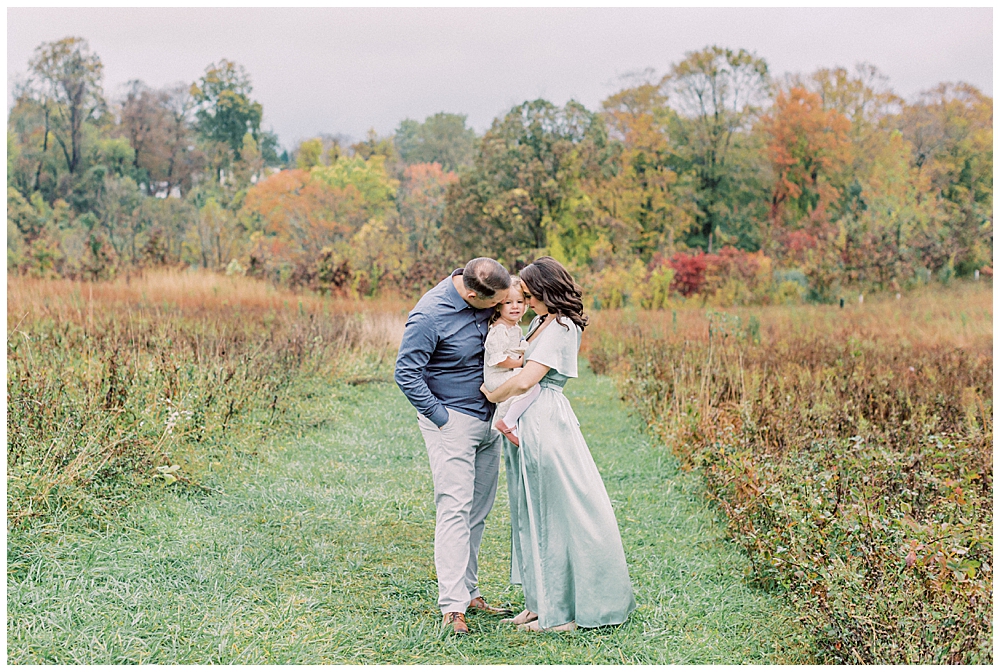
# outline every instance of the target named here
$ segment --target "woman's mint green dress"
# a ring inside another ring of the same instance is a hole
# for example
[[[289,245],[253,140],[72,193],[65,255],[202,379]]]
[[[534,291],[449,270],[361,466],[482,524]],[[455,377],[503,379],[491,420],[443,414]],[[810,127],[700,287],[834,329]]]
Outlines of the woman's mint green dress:
[[[607,492],[579,427],[579,423],[562,389],[568,379],[578,377],[577,359],[582,331],[570,319],[561,317],[566,326],[556,322],[548,326],[530,345],[523,356],[551,368],[540,382],[541,394],[518,420],[519,447],[504,439],[505,463],[511,512],[512,536],[511,582],[522,585],[526,608],[538,614],[542,629],[574,621],[582,628],[622,623],[636,607],[618,527]],[[537,317],[529,329],[528,336],[541,324]]]

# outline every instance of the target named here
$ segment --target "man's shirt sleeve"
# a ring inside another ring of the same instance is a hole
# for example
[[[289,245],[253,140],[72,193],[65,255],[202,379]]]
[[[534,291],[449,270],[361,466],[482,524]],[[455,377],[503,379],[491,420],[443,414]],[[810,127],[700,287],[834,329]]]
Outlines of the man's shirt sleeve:
[[[437,331],[431,317],[421,313],[413,313],[406,323],[396,362],[394,378],[397,384],[410,402],[419,412],[440,427],[447,423],[449,417],[448,410],[430,390],[424,380],[423,373],[438,343]]]

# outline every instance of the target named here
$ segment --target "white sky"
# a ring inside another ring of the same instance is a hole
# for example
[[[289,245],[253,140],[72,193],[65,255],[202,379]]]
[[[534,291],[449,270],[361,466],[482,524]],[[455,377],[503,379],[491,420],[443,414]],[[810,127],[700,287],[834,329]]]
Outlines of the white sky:
[[[898,94],[910,98],[942,81],[966,81],[993,95],[992,8],[956,9],[746,8],[510,9],[364,9],[10,8],[7,14],[8,107],[13,84],[40,43],[73,35],[86,38],[105,65],[105,92],[114,97],[129,79],[140,79],[153,86],[195,81],[209,64],[224,57],[242,64],[251,75],[255,97],[264,107],[264,127],[273,129],[286,149],[320,132],[362,137],[370,126],[385,136],[407,117],[419,120],[440,111],[463,113],[481,134],[497,116],[525,100],[543,97],[559,105],[574,97],[592,110],[619,88],[622,74],[651,67],[662,73],[687,52],[712,45],[752,50],[766,59],[774,75],[869,61],[880,68]]]

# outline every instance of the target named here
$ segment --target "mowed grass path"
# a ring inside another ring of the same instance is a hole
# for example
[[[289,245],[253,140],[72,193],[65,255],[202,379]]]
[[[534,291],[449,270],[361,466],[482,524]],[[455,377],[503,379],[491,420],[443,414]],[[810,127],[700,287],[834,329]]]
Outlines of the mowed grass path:
[[[8,536],[8,660],[12,663],[742,663],[795,661],[800,637],[794,618],[776,597],[747,588],[743,579],[746,559],[729,543],[694,474],[682,473],[666,448],[654,445],[622,405],[610,380],[586,372],[566,388],[614,504],[639,608],[624,626],[561,634],[522,634],[490,617],[470,616],[473,636],[459,640],[441,635],[433,560],[434,513],[430,472],[412,408],[394,385],[334,386],[317,396],[305,411],[319,426],[298,437],[286,437],[261,450],[262,458],[211,483],[219,495],[170,488],[126,509],[112,530],[103,532],[65,525]],[[509,520],[503,472],[481,552],[481,588],[488,600],[521,609],[521,589],[509,586]]]

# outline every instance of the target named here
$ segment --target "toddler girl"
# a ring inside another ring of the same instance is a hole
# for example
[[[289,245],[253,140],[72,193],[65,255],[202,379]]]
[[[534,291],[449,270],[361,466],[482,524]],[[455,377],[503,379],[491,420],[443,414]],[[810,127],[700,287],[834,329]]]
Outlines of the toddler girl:
[[[484,383],[487,389],[491,391],[519,372],[523,363],[522,358],[527,346],[518,323],[524,312],[524,298],[519,279],[515,275],[505,300],[496,307],[485,343],[484,374]],[[521,415],[540,393],[540,388],[537,384],[525,393],[502,402],[497,407],[495,417],[499,418],[494,426],[513,443],[519,446],[519,442],[516,432],[516,422]]]

